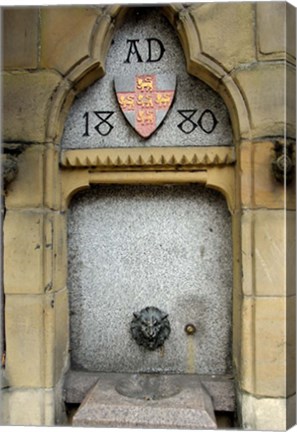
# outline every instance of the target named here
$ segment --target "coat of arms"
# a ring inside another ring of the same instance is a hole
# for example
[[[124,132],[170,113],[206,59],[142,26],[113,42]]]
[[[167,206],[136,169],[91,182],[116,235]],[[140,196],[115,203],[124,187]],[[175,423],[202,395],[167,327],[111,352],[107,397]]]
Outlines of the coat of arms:
[[[144,74],[135,76],[119,77],[115,77],[115,88],[118,101],[125,117],[138,134],[144,138],[148,138],[160,125],[164,119],[173,101],[175,92],[176,82],[176,78],[174,74]]]

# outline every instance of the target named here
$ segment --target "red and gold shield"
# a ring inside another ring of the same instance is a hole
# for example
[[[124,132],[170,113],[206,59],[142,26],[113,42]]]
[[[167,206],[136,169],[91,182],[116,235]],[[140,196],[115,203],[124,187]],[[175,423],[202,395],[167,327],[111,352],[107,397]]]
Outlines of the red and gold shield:
[[[114,81],[117,99],[124,115],[127,120],[140,136],[147,139],[158,128],[164,119],[173,101],[175,92],[176,82],[176,78],[174,74],[143,74],[134,76],[116,77]]]

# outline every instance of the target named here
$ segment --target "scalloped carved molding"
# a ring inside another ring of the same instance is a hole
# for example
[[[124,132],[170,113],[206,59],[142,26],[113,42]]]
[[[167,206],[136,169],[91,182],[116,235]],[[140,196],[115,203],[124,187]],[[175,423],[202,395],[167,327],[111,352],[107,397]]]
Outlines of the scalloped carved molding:
[[[235,163],[235,149],[232,147],[206,147],[202,148],[184,147],[167,148],[161,147],[152,147],[148,148],[129,148],[103,149],[71,150],[63,151],[61,157],[61,165],[68,168],[80,168],[84,167],[95,168],[102,170],[116,169],[127,170],[135,169],[144,170],[177,170],[191,170],[198,169],[204,166],[212,166],[229,165]]]
[[[237,201],[235,191],[234,149],[221,149],[220,156],[215,151],[211,154],[200,148],[199,159],[193,148],[191,154],[196,164],[192,164],[189,155],[185,156],[183,149],[177,154],[170,149],[164,156],[164,149],[154,149],[130,149],[129,153],[123,148],[122,159],[119,155],[119,149],[107,149],[103,150],[73,151],[64,152],[62,159],[61,180],[62,180],[61,209],[66,211],[73,195],[82,190],[87,189],[93,184],[147,184],[154,185],[199,183],[219,191],[223,194],[226,199],[230,213],[234,215],[237,207]],[[76,155],[79,151],[80,157]],[[124,152],[127,153],[124,159]]]

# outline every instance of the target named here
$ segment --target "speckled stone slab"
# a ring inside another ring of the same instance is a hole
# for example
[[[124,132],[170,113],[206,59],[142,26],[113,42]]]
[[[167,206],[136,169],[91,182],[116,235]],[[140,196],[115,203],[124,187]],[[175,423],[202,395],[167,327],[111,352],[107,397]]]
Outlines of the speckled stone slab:
[[[123,26],[116,31],[107,58],[105,76],[79,95],[73,105],[66,121],[62,143],[62,149],[155,146],[224,146],[232,144],[232,135],[229,116],[225,105],[221,97],[205,84],[196,78],[189,75],[186,70],[184,55],[178,37],[168,21],[157,9],[144,7],[136,9],[131,9],[130,17],[126,20]],[[140,137],[125,118],[117,101],[114,86],[114,78],[120,75],[124,79],[132,74],[174,74],[176,78],[176,91],[174,100],[161,126],[147,139]]]
[[[231,371],[232,261],[232,246],[231,219],[225,200],[221,194],[198,185],[186,186],[101,186],[87,192],[76,195],[70,206],[68,217],[68,282],[70,301],[71,339],[71,359],[73,368],[79,370],[106,372],[149,372],[215,374],[225,374]],[[138,311],[147,306],[154,306],[168,313],[171,332],[162,349],[150,351],[137,344],[130,334],[130,325],[134,311]],[[193,323],[197,330],[193,336],[186,335],[185,326],[189,323]]]
[[[105,374],[100,376],[96,384],[86,397],[73,419],[73,426],[101,427],[150,428],[217,429],[211,398],[201,384],[197,376],[166,376],[168,382],[180,386],[180,392],[173,396],[166,398],[155,400],[137,399],[121,395],[116,390],[119,379],[123,380],[123,377],[119,378],[116,374]],[[132,377],[125,376],[128,381]]]
[[[215,412],[216,411],[222,411],[233,412],[235,409],[235,389],[233,376],[229,375],[201,375],[199,378],[203,386],[207,391],[211,397]],[[70,370],[66,374],[63,389],[63,391],[65,402],[75,404],[80,404],[84,399],[90,390],[104,373],[94,372],[86,372]],[[119,378],[126,376],[125,374],[116,373]]]

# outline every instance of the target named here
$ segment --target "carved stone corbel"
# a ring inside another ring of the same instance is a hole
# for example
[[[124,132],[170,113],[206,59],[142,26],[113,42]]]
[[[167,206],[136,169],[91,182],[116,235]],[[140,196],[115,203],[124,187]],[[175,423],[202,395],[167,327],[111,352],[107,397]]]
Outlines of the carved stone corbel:
[[[11,155],[7,154],[1,154],[1,162],[2,168],[3,184],[2,186],[4,190],[6,189],[7,185],[15,179],[18,173],[17,158]]]
[[[6,190],[7,186],[13,181],[14,181],[18,173],[18,163],[17,159],[20,154],[24,151],[24,144],[13,144],[3,144],[2,147],[1,159],[2,179],[2,194]]]
[[[292,181],[294,174],[295,168],[294,153],[293,144],[291,143],[287,145],[277,141],[274,146],[274,158],[272,162],[272,172],[275,179],[279,182],[288,184]]]

